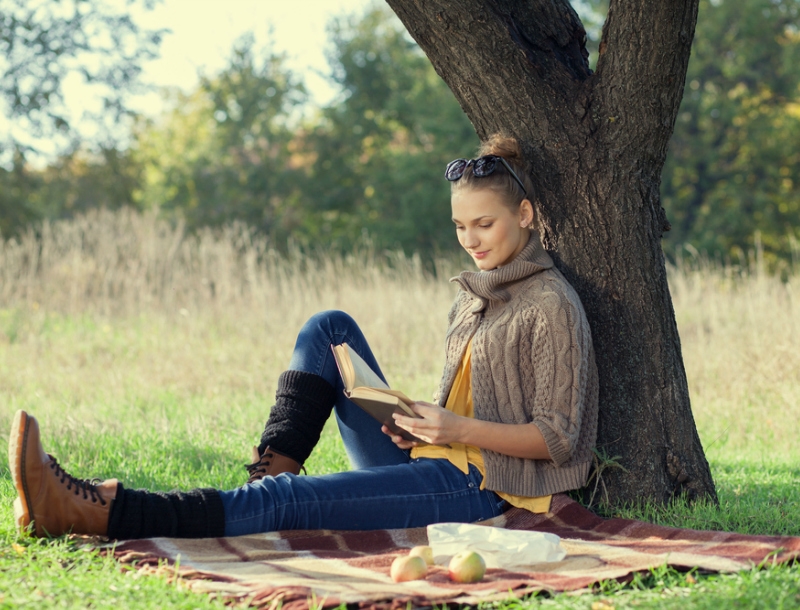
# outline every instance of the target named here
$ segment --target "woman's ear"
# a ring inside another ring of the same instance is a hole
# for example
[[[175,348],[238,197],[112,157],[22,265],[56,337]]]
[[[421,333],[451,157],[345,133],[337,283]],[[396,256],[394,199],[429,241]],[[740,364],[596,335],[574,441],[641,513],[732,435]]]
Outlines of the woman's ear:
[[[519,212],[520,214],[520,228],[528,228],[533,223],[534,219],[534,214],[533,207],[531,201],[526,198],[520,204]]]

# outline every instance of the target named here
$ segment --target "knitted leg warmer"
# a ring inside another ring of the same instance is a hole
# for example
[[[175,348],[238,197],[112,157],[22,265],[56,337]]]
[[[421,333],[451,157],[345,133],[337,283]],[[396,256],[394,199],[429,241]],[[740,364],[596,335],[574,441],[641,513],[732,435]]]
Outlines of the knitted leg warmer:
[[[107,537],[117,539],[133,539],[157,537],[200,538],[224,536],[225,528],[224,508],[218,491],[213,489],[198,489],[187,492],[149,492],[145,490],[128,490],[119,484],[116,497],[110,509],[108,531]]]
[[[260,456],[268,446],[302,465],[306,460],[317,443],[323,428],[332,410],[336,397],[335,388],[322,377],[308,372],[289,370],[280,375],[276,397],[276,403],[272,408],[258,447]]]

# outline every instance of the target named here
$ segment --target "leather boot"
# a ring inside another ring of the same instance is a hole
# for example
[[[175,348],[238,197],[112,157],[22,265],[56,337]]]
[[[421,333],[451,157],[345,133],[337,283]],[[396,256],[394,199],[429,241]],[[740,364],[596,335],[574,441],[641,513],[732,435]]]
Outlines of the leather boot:
[[[246,466],[249,474],[249,484],[268,475],[275,476],[283,472],[292,472],[297,475],[318,441],[324,426],[331,413],[336,397],[336,389],[321,376],[303,371],[287,370],[279,377],[275,404],[272,408],[264,429],[259,446],[253,451],[253,463]]]
[[[245,466],[249,474],[248,484],[255,482],[266,476],[276,476],[285,472],[298,475],[302,469],[305,473],[305,468],[299,463],[287,455],[282,454],[268,446],[265,450],[263,454],[259,454],[258,447],[253,446],[253,463]]]
[[[114,479],[98,482],[78,479],[65,472],[53,457],[45,453],[41,445],[39,426],[35,418],[20,409],[14,416],[9,441],[9,467],[18,496],[14,502],[15,521],[20,530],[25,530],[33,523],[32,533],[39,537],[58,536],[68,533],[106,536],[108,527],[110,507],[117,493],[118,480]]]

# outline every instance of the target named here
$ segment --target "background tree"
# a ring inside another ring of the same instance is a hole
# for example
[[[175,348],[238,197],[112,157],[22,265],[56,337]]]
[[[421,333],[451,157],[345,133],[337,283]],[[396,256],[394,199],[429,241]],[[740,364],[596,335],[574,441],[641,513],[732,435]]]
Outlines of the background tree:
[[[453,243],[449,208],[442,204],[449,199],[449,187],[442,178],[444,165],[456,155],[471,155],[478,143],[474,131],[449,89],[435,73],[430,63],[389,10],[377,4],[361,15],[338,19],[330,27],[333,48],[330,58],[334,81],[342,91],[341,97],[324,109],[304,139],[304,147],[313,159],[303,204],[320,213],[312,217],[313,223],[304,226],[304,232],[320,241],[349,247],[366,232],[379,248],[403,248],[407,252],[429,253]]]
[[[99,145],[92,152],[80,148],[64,153],[43,169],[29,174],[36,183],[34,188],[29,188],[25,197],[37,214],[49,219],[69,218],[93,209],[104,208],[113,210],[125,207],[136,207],[134,196],[141,182],[141,169],[127,150],[121,150],[114,146]]]
[[[0,106],[3,115],[9,122],[9,129],[0,136],[0,229],[5,235],[42,214],[32,206],[26,194],[32,183],[26,163],[27,156],[34,150],[36,138],[52,140],[60,136],[67,145],[76,137],[64,102],[63,83],[69,75],[77,74],[101,94],[104,110],[101,117],[94,117],[96,121],[114,124],[125,112],[124,97],[137,87],[142,62],[156,55],[163,31],[140,30],[125,10],[112,9],[102,0],[64,0],[57,2],[42,0],[0,0]],[[146,7],[152,7],[156,0],[141,0]]]
[[[7,236],[14,233],[22,227],[27,226],[39,217],[28,201],[29,194],[39,186],[41,180],[27,169],[23,155],[20,151],[15,151],[10,169],[0,166],[0,237]]]
[[[712,254],[738,254],[753,247],[756,232],[769,255],[790,257],[793,238],[800,239],[800,114],[800,2],[796,0],[700,0],[697,32],[687,75],[687,90],[682,103],[664,172],[662,194],[672,229],[664,242],[669,254],[685,243]]]
[[[693,420],[660,239],[668,225],[659,197],[660,176],[681,98],[697,12],[697,0],[612,0],[603,30],[596,72],[589,70],[583,25],[567,0],[429,0],[387,0],[453,91],[481,138],[502,131],[521,139],[538,192],[544,244],[582,297],[593,331],[601,382],[599,447],[610,456],[618,455],[623,468],[605,472],[612,503],[667,500],[683,493],[716,499],[714,486]]]
[[[297,123],[291,116],[305,101],[305,89],[299,81],[285,66],[285,56],[267,51],[261,57],[255,49],[252,36],[245,36],[236,43],[227,67],[214,77],[203,77],[197,90],[190,94],[178,94],[172,109],[162,120],[143,124],[137,131],[135,156],[145,168],[145,182],[137,198],[144,207],[160,207],[166,212],[183,216],[190,227],[218,226],[238,219],[276,238],[292,230],[291,209],[305,180],[301,164],[291,146]]]
[[[135,199],[141,207],[159,206],[165,212],[185,218],[190,227],[217,226],[238,219],[271,236],[275,244],[283,247],[289,240],[300,245],[349,249],[369,236],[372,246],[428,255],[454,244],[448,206],[449,189],[442,177],[444,164],[457,154],[470,155],[479,141],[452,94],[388,7],[371,7],[362,15],[339,19],[332,24],[330,60],[334,81],[342,93],[326,107],[316,110],[301,106],[305,99],[299,79],[285,68],[283,58],[269,53],[258,58],[251,37],[239,41],[227,66],[214,77],[204,77],[195,92],[175,96],[171,111],[157,120],[141,124],[135,135],[134,158],[143,168],[143,183]]]

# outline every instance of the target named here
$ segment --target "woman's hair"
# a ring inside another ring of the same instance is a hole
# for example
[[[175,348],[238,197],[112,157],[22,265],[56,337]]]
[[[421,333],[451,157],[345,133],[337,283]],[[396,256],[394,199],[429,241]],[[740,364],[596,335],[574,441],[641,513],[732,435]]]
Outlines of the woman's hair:
[[[491,175],[480,177],[473,175],[473,165],[468,166],[460,179],[451,182],[451,194],[464,190],[489,189],[501,195],[505,203],[513,210],[517,210],[520,203],[523,199],[523,194],[520,185],[501,163],[498,163]],[[489,155],[496,155],[502,157],[513,170],[525,186],[525,198],[529,199],[532,203],[536,201],[535,189],[528,174],[527,165],[524,161],[521,148],[518,141],[514,138],[495,133],[482,143],[478,151],[478,157]]]

